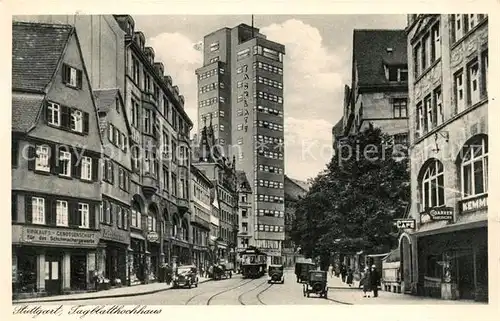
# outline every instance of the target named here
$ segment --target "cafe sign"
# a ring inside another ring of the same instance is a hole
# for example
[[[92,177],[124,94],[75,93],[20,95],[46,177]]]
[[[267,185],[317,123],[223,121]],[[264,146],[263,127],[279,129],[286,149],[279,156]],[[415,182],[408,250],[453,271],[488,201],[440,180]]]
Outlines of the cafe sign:
[[[452,207],[440,207],[438,208],[432,208],[428,210],[428,213],[432,220],[436,221],[449,220],[453,220],[453,216],[454,212]]]
[[[99,234],[97,231],[78,229],[60,228],[25,226],[12,226],[12,239],[13,243],[17,243],[49,246],[82,247],[96,247],[99,241]]]
[[[147,238],[149,242],[157,242],[159,240],[159,236],[157,232],[153,231],[149,231],[147,234]]]
[[[487,195],[483,195],[485,196],[475,197],[477,198],[461,201],[459,204],[460,212],[463,213],[473,212],[478,210],[485,209],[488,207],[487,200],[488,199]]]
[[[396,219],[395,222],[397,228],[400,229],[415,229],[415,220],[413,219]]]

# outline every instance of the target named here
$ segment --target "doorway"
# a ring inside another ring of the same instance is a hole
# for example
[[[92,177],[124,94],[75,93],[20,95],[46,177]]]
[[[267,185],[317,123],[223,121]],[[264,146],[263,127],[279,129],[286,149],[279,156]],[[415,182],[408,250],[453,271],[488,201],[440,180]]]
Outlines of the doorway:
[[[61,257],[56,255],[46,255],[45,260],[45,291],[50,295],[56,295],[61,293]]]
[[[473,256],[471,252],[463,252],[458,255],[457,259],[458,275],[458,287],[461,300],[462,299],[471,300],[475,298],[475,293],[474,270],[474,261]]]
[[[87,258],[86,254],[76,254],[71,254],[70,263],[71,271],[70,278],[71,290],[87,290]]]

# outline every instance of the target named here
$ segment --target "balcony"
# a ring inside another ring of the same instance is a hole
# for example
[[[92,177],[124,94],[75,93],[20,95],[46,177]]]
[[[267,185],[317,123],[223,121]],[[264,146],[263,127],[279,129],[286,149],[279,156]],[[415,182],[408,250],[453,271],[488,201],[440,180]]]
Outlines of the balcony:
[[[208,230],[210,230],[210,222],[207,221],[196,215],[191,215],[191,223],[194,224],[195,224]]]
[[[144,175],[146,176],[143,176],[142,187],[143,192],[146,197],[149,197],[155,193],[158,189],[158,180],[154,177],[148,175]]]
[[[181,214],[182,214],[188,211],[190,207],[189,201],[187,199],[181,198],[177,198],[177,206]]]

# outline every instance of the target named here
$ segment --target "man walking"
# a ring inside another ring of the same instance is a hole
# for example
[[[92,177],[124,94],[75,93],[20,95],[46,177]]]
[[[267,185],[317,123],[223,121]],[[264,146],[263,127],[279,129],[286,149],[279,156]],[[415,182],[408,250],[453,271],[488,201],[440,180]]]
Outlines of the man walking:
[[[381,277],[375,265],[372,265],[371,274],[371,286],[373,291],[374,297],[378,297],[378,287],[380,286],[381,278]]]

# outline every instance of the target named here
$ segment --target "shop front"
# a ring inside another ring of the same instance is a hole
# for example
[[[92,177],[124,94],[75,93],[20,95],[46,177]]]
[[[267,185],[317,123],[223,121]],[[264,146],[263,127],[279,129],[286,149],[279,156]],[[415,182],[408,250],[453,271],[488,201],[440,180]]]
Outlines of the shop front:
[[[130,285],[143,284],[146,280],[146,276],[148,275],[147,262],[146,242],[146,238],[142,234],[135,232],[131,232],[130,237],[129,259],[128,269],[130,277],[129,280]]]
[[[192,258],[190,245],[188,242],[180,240],[175,238],[171,238],[172,257],[172,261],[174,261],[178,265],[184,265],[191,264],[192,262]]]
[[[101,224],[101,232],[99,256],[100,270],[104,277],[108,278],[112,285],[124,285],[128,283],[129,273],[127,267],[128,255],[127,255],[130,244],[130,236],[128,231],[119,229]]]
[[[452,300],[464,300],[487,301],[488,295],[488,259],[487,230],[486,221],[475,224],[468,224],[466,229],[458,230],[442,231],[438,234],[422,233],[418,236],[418,291],[420,295]]]
[[[96,269],[96,251],[99,239],[99,231],[38,226],[12,225],[12,276],[13,298],[21,298],[54,295],[76,292],[88,291],[94,288],[93,276]]]

